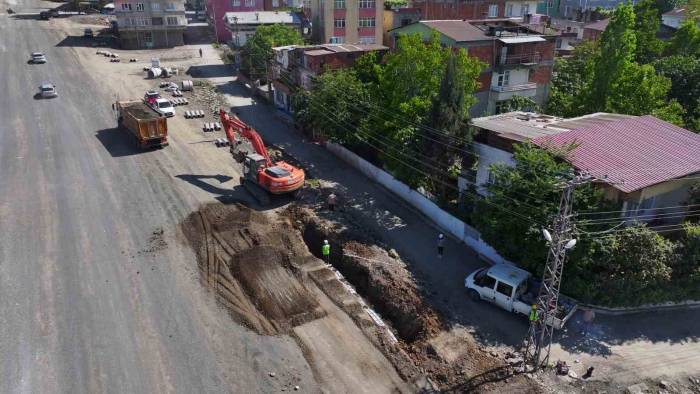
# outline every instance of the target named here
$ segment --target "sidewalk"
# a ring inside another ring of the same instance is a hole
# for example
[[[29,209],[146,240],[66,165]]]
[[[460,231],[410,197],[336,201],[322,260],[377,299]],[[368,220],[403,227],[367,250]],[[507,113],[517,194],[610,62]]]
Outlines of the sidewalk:
[[[488,304],[471,302],[467,297],[463,285],[464,278],[472,271],[488,264],[479,260],[474,252],[464,244],[448,238],[443,259],[437,259],[436,241],[439,231],[425,218],[380,186],[371,181],[320,146],[309,142],[279,119],[273,107],[251,99],[244,88],[230,78],[216,80],[227,97],[228,102],[241,118],[258,130],[266,142],[280,146],[302,163],[309,176],[334,185],[346,202],[364,213],[365,224],[383,236],[383,241],[399,253],[422,284],[430,302],[452,323],[474,328],[481,343],[487,346],[520,346],[528,330],[526,319]],[[574,359],[584,360],[580,352],[591,353],[584,359],[591,365],[596,365],[596,378],[603,378],[606,373],[620,380],[633,382],[641,377],[680,376],[684,374],[700,373],[700,310],[626,316],[598,316],[588,338],[581,338],[581,315],[574,316],[567,329],[556,335],[557,344],[553,345],[553,359],[562,358],[576,369],[585,370],[584,363],[574,365]],[[651,361],[664,364],[664,368],[658,369],[651,368]]]

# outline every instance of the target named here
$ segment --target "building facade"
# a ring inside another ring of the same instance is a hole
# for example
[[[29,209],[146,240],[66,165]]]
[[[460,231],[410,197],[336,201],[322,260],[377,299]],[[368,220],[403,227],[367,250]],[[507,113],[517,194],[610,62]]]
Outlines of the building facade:
[[[470,21],[456,20],[422,21],[392,30],[393,40],[400,39],[401,34],[418,33],[427,39],[434,30],[440,34],[442,44],[449,47],[466,49],[469,56],[475,57],[486,64],[479,78],[480,87],[475,95],[478,101],[470,110],[471,116],[482,116],[501,112],[507,101],[515,95],[532,98],[539,105],[544,104],[549,94],[555,47],[556,34],[543,34],[533,30],[529,27],[507,19],[496,19],[492,20],[474,20]]]
[[[275,56],[272,68],[272,74],[275,106],[282,111],[289,113],[293,112],[291,96],[295,89],[309,90],[312,86],[314,77],[328,71],[351,67],[358,58],[369,52],[377,52],[381,55],[387,52],[389,48],[381,45],[373,44],[323,44],[308,46],[289,46],[273,48]]]
[[[187,26],[187,20],[185,16],[184,0],[118,0],[114,2],[117,21],[117,26],[121,47],[125,49],[160,48],[165,48],[183,45],[183,34]]]
[[[583,34],[582,39],[585,40],[596,41],[599,39],[609,23],[610,19],[602,20],[588,24],[583,27]]]
[[[218,42],[222,43],[226,43],[230,41],[232,37],[232,32],[226,27],[225,14],[231,12],[252,12],[264,10],[264,0],[206,0],[205,4],[206,8],[207,19],[214,29],[214,32]]]
[[[298,29],[302,36],[306,35],[309,29],[303,22],[302,16],[300,14],[287,11],[260,11],[256,12],[232,12],[226,13],[224,17],[225,27],[231,34],[229,44],[233,47],[241,47],[245,45],[247,41],[256,31],[259,26],[278,24]]]
[[[411,3],[413,8],[417,8],[421,11],[422,19],[427,20],[445,20],[466,19],[475,20],[491,18],[521,18],[525,15],[533,15],[537,13],[538,1],[526,0],[502,0],[480,1],[466,1],[448,0],[442,1],[420,0],[415,0]]]
[[[305,2],[305,10],[313,27],[312,37],[314,42],[320,43],[377,44],[382,42],[383,28],[383,18],[384,4],[383,0],[309,0],[308,7]]]

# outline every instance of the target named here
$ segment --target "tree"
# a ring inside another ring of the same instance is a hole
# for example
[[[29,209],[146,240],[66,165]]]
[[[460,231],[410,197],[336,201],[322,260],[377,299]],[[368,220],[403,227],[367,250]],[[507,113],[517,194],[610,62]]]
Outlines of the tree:
[[[480,73],[481,67],[477,60],[467,56],[463,49],[450,54],[440,86],[439,93],[433,100],[427,119],[427,126],[434,129],[440,130],[440,133],[424,133],[421,138],[422,146],[421,150],[426,158],[433,158],[430,162],[423,160],[424,171],[431,175],[427,178],[430,189],[434,192],[440,203],[444,204],[456,197],[456,180],[461,170],[460,149],[464,149],[471,140],[471,136],[467,122],[469,108],[476,102],[473,93],[477,87],[476,79]]]
[[[634,9],[636,17],[635,22],[636,47],[635,58],[636,62],[643,64],[647,64],[658,58],[664,48],[663,42],[655,36],[659,29],[661,16],[659,11],[656,7],[655,0],[642,0],[635,4]]]
[[[572,54],[569,58],[556,58],[555,62],[550,96],[547,105],[547,112],[556,115],[567,117],[579,116],[586,113],[586,104],[584,101],[584,93],[592,80],[593,68],[593,60],[597,55],[598,48],[595,41],[585,41],[576,46]]]
[[[700,29],[698,26],[698,22],[694,21],[693,18],[687,18],[682,24],[678,30],[677,30],[669,44],[669,51],[671,54],[685,56],[693,56],[697,57],[700,56]]]
[[[677,101],[683,108],[685,112],[685,119],[686,126],[696,131],[700,131],[695,124],[700,118],[700,59],[693,56],[681,56],[677,55],[664,58],[657,61],[654,65],[658,73],[670,79],[671,83],[671,87],[668,93],[668,97]]]
[[[634,29],[635,23],[635,16],[631,5],[623,3],[616,8],[606,30],[602,33],[599,45],[600,50],[594,60],[592,81],[589,87],[588,102],[589,112],[605,111],[608,104],[608,98],[614,93],[619,93],[618,88],[619,81],[631,67],[637,46]]]
[[[539,112],[540,108],[538,104],[533,100],[531,98],[517,95],[510,97],[503,106],[503,112],[521,111],[532,112]]]
[[[372,105],[372,99],[368,90],[358,79],[353,71],[343,70],[325,72],[314,80],[313,88],[308,92],[297,92],[295,117],[300,123],[316,132],[336,142],[352,146],[359,142],[357,132],[366,113]]]
[[[276,24],[274,25],[263,25],[258,27],[254,35],[248,39],[242,50],[242,58],[241,71],[252,79],[266,79],[268,70],[269,63],[273,57],[272,47],[299,44],[303,44],[303,40],[298,30],[284,25]]]

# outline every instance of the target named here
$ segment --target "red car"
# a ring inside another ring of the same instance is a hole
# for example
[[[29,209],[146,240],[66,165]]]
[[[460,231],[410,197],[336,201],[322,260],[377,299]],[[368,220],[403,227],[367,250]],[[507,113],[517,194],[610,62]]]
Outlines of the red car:
[[[160,94],[156,91],[154,90],[150,90],[146,92],[144,96],[144,100],[147,104],[151,106],[155,105],[157,99],[161,98]]]

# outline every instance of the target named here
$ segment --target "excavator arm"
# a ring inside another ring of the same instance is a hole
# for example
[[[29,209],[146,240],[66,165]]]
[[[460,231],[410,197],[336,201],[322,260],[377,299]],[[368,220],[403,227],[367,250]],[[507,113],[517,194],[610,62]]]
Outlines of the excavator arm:
[[[260,135],[251,127],[242,121],[235,115],[231,116],[223,109],[220,109],[220,119],[228,140],[232,147],[235,147],[238,142],[235,135],[235,131],[242,137],[248,139],[256,152],[260,155],[264,157],[267,167],[272,166],[272,162],[267,151]]]

